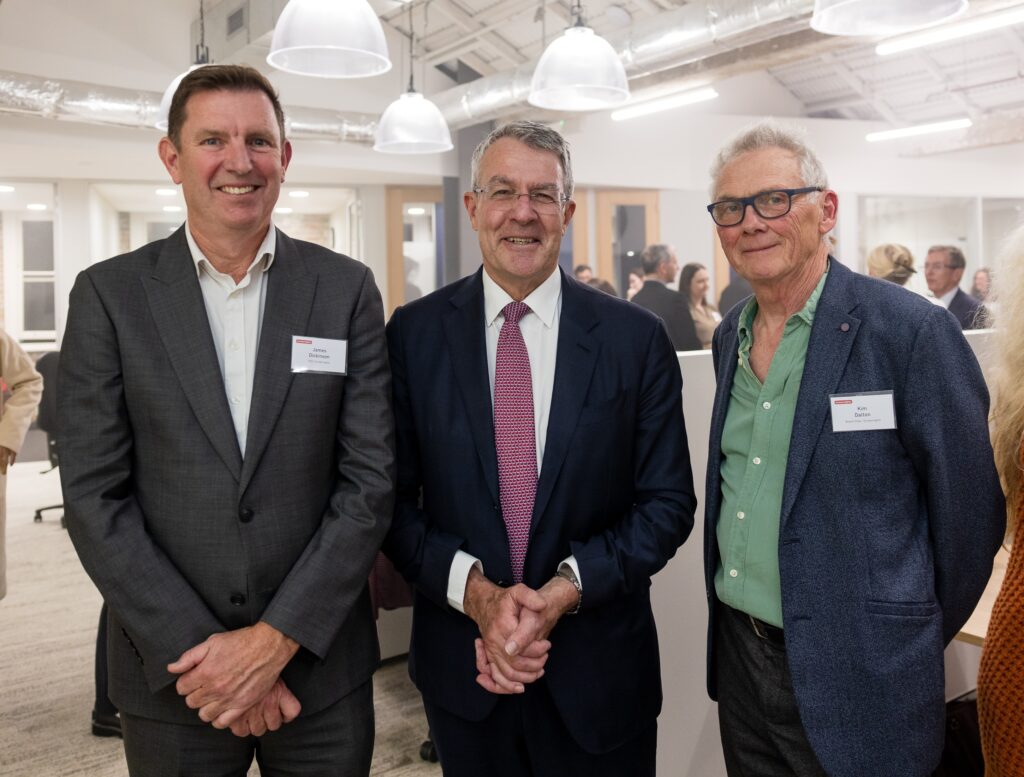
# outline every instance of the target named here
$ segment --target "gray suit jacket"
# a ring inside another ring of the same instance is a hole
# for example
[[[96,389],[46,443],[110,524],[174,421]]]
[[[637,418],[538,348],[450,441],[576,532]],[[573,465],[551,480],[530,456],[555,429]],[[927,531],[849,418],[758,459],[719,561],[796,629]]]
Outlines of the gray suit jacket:
[[[245,458],[240,454],[198,280],[182,228],[170,237],[82,271],[73,288],[62,350],[59,398],[61,472],[69,532],[85,567],[109,605],[110,696],[121,711],[166,721],[201,723],[176,693],[167,664],[212,634],[265,621],[302,644],[282,676],[310,714],[324,708],[370,677],[379,659],[366,585],[367,574],[390,520],[393,501],[393,423],[381,300],[370,271],[355,261],[278,232],[275,261],[271,266],[255,371]],[[348,340],[348,376],[291,373],[289,361],[293,334]]]
[[[802,724],[821,764],[832,777],[924,777],[932,774],[942,751],[944,729],[943,649],[969,617],[987,583],[1005,524],[1004,501],[989,442],[987,389],[979,366],[956,321],[947,311],[895,284],[862,276],[833,261],[816,309],[793,425],[783,493],[779,542],[782,607],[787,657]],[[713,579],[719,556],[715,530],[721,507],[722,436],[736,367],[738,305],[726,315],[713,340],[717,387],[710,434],[705,525],[705,571],[710,611],[708,681],[711,697],[716,697],[715,636],[717,601]],[[858,432],[833,432],[829,395],[892,390],[897,428]]]

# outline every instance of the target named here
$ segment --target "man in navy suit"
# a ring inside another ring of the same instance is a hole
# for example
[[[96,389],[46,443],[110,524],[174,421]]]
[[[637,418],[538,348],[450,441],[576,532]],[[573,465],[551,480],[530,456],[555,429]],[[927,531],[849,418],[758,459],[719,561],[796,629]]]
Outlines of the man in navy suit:
[[[826,235],[835,225],[838,201],[816,156],[799,138],[772,124],[761,124],[740,135],[720,153],[713,169],[711,213],[729,263],[753,288],[754,298],[728,312],[712,343],[718,381],[710,438],[705,527],[706,584],[710,608],[708,690],[717,699],[725,759],[730,776],[925,777],[937,766],[944,738],[943,650],[969,616],[985,587],[1004,529],[1004,501],[993,463],[987,428],[988,396],[980,369],[953,315],[896,285],[854,274],[829,255]]]
[[[695,503],[681,403],[681,377],[671,343],[658,319],[645,310],[578,283],[557,269],[560,242],[575,210],[568,146],[558,133],[541,124],[515,121],[491,133],[475,152],[472,166],[473,190],[463,198],[482,250],[482,270],[395,311],[387,330],[393,372],[399,469],[396,511],[384,550],[416,588],[410,674],[423,696],[430,726],[446,776],[654,775],[657,718],[661,703],[658,645],[649,596],[650,577],[665,565],[691,530]]]
[[[925,278],[929,289],[938,301],[956,317],[963,330],[970,330],[987,326],[987,311],[981,302],[960,289],[959,285],[966,267],[966,261],[963,253],[957,246],[933,246],[928,252],[925,262]]]

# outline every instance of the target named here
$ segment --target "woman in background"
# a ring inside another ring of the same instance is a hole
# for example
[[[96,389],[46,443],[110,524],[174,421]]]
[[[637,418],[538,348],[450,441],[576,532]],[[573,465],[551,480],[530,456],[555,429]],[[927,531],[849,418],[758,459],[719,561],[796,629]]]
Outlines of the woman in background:
[[[680,274],[679,287],[680,293],[686,297],[689,306],[689,310],[695,326],[698,338],[704,349],[710,349],[713,335],[715,330],[722,318],[717,309],[707,301],[707,293],[709,286],[709,275],[705,267],[698,263],[689,263],[684,266]]]
[[[628,287],[626,293],[626,300],[632,300],[633,296],[643,288],[644,282],[644,277],[642,269],[638,267],[630,270],[628,274]]]
[[[868,254],[866,262],[868,275],[872,277],[877,277],[904,286],[916,271],[913,266],[914,260],[910,250],[903,245],[890,243],[877,246]]]
[[[1024,328],[1024,227],[1018,227],[1005,244],[999,260],[994,295],[999,302],[999,315],[996,324],[996,363],[994,375],[994,403],[992,417],[993,445],[996,461],[1007,497],[1008,524],[1006,536],[1012,547],[1004,581],[993,608],[982,655],[978,678],[978,708],[987,777],[1011,777],[1024,774],[1024,551],[1018,552],[1013,541],[1015,530],[1024,514],[1024,479],[1022,473],[1024,442],[1024,350],[1020,346],[1020,333]]]
[[[985,302],[988,298],[991,286],[991,273],[988,267],[981,267],[975,272],[971,289],[969,294],[980,301]]]

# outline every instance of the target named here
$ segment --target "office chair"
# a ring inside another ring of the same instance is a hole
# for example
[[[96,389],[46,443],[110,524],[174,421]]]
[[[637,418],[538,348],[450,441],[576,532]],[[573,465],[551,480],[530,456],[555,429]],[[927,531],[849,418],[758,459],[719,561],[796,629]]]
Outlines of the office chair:
[[[58,434],[57,427],[56,397],[57,377],[59,362],[59,351],[45,353],[36,363],[36,368],[43,378],[43,392],[38,411],[37,424],[40,429],[46,433],[48,458],[51,468],[42,472],[51,472],[59,466],[56,443]],[[42,512],[50,510],[64,509],[63,503],[38,508],[34,514],[34,522],[42,522]],[[67,527],[63,514],[61,518],[61,527]]]

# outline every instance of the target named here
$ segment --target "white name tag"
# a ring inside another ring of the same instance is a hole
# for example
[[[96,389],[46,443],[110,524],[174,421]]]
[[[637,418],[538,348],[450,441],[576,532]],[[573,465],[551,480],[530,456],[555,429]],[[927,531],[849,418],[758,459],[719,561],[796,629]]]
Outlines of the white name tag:
[[[894,394],[892,390],[857,394],[838,394],[830,395],[830,402],[833,432],[843,432],[897,429],[894,407]]]
[[[297,336],[293,336],[292,341],[291,370],[295,373],[321,373],[347,375],[347,340],[343,340]]]

